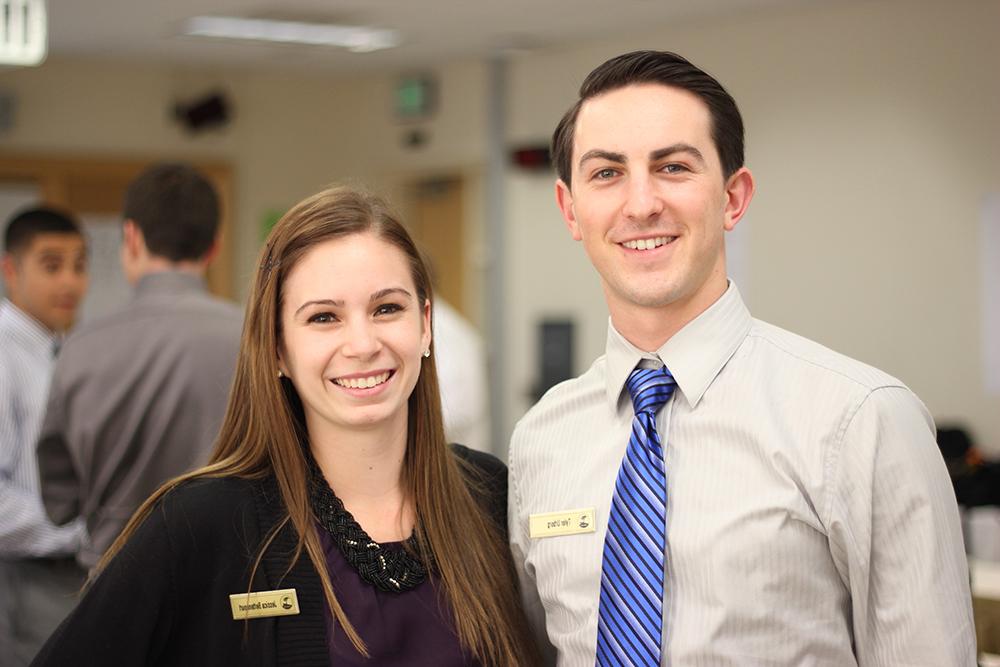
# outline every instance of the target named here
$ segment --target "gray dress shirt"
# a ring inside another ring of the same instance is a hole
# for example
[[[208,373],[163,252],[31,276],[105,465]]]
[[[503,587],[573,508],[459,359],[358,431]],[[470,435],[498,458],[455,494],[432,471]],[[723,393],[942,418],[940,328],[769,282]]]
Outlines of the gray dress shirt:
[[[518,424],[511,443],[509,513],[512,548],[529,616],[558,653],[558,665],[594,665],[602,551],[613,488],[634,415],[623,385],[630,371],[643,359],[668,365],[679,386],[656,425],[665,443],[668,499],[663,663],[674,666],[805,665],[838,667],[880,665],[975,666],[975,636],[966,562],[955,497],[935,441],[933,422],[921,402],[899,380],[805,339],[752,318],[732,283],[723,297],[651,355],[636,349],[609,325],[607,351],[584,375],[554,387]],[[532,539],[528,521],[534,514],[593,509],[596,531]]]
[[[44,412],[53,368],[57,338],[37,321],[16,307],[6,298],[0,301],[0,559],[8,560],[71,555],[78,549],[83,532],[82,522],[78,521],[62,527],[55,526],[45,514],[41,501],[35,447]]]
[[[77,558],[86,569],[94,565],[136,509],[161,483],[206,462],[223,417],[238,352],[242,315],[238,306],[207,294],[202,279],[179,271],[147,275],[138,282],[133,299],[123,310],[82,327],[66,340],[58,361],[38,449],[43,501],[50,516],[58,523],[84,516],[90,536]]]

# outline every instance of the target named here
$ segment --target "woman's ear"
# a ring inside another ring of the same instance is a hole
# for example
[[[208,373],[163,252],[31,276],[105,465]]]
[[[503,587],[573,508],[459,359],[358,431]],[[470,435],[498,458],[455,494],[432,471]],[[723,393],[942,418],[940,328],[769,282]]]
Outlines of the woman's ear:
[[[430,299],[425,299],[423,313],[422,350],[427,351],[430,347],[432,339],[432,309]]]
[[[287,366],[285,362],[282,347],[279,343],[277,353],[277,364],[279,372],[279,377],[290,377]]]

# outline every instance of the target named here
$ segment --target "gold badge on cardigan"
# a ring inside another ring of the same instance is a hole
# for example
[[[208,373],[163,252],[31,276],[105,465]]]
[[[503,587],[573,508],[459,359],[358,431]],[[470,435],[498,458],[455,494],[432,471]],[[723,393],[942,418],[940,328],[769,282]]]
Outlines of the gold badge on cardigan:
[[[581,508],[548,513],[530,515],[529,526],[529,535],[533,539],[595,532],[595,508]]]
[[[243,620],[253,618],[293,615],[300,613],[295,589],[281,589],[283,590],[262,591],[229,595],[234,620]]]

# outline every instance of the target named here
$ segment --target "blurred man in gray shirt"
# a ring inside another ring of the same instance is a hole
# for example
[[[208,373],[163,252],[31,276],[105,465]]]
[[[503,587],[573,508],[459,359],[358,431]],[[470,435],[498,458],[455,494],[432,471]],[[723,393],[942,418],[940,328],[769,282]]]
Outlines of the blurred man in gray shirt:
[[[82,515],[90,536],[76,557],[83,568],[92,568],[142,501],[164,481],[206,462],[224,413],[238,349],[242,316],[238,306],[207,294],[203,276],[217,249],[220,204],[213,188],[203,176],[186,165],[161,164],[144,171],[128,188],[124,204],[122,259],[125,276],[134,287],[133,298],[121,311],[80,327],[64,344],[56,369],[38,450],[43,502],[50,517],[59,525]]]

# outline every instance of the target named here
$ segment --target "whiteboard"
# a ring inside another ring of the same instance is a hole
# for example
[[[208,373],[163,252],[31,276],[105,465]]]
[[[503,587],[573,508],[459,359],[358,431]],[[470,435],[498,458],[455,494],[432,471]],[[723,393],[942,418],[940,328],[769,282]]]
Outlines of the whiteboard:
[[[78,322],[88,322],[120,309],[130,298],[131,288],[126,280],[121,266],[120,251],[122,235],[121,216],[112,214],[108,215],[89,214],[81,217],[87,239],[88,251],[88,265],[90,284],[78,318]]]

